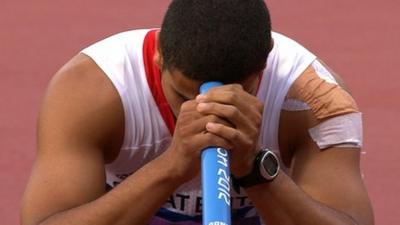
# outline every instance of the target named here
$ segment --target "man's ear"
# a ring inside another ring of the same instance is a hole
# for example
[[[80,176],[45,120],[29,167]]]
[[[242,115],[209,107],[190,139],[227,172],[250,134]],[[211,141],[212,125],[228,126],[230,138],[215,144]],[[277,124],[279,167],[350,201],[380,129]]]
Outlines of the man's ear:
[[[161,53],[160,55],[160,51],[157,47],[154,55],[153,60],[153,61],[157,66],[161,71],[163,67],[163,59]]]
[[[159,37],[160,31],[157,31],[156,34],[156,41],[157,45],[156,46],[156,50],[153,58],[153,62],[157,65],[160,70],[162,70],[163,66],[163,59],[160,49],[159,41]]]

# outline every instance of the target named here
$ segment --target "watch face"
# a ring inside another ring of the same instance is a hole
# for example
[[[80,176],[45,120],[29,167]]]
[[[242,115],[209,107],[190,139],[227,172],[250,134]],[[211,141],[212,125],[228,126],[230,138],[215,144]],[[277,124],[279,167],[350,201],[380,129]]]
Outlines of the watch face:
[[[276,175],[278,171],[279,167],[279,165],[276,158],[273,154],[269,153],[267,153],[262,163],[264,168],[268,174],[268,175],[272,177]]]

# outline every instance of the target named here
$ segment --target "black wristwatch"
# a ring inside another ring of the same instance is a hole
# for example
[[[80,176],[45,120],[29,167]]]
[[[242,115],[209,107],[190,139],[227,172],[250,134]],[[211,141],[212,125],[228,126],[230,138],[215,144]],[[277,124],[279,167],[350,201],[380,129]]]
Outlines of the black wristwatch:
[[[233,184],[236,191],[239,192],[239,187],[245,188],[257,185],[263,183],[271,182],[278,174],[280,169],[280,165],[278,157],[269,149],[262,149],[257,155],[254,161],[253,168],[251,172],[243,177],[237,178],[232,176]]]

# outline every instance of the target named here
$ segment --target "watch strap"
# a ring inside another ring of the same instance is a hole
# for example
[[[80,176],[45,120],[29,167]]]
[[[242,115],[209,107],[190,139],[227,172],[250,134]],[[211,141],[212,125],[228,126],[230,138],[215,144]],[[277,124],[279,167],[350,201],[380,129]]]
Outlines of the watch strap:
[[[233,186],[235,190],[235,191],[239,193],[240,187],[247,188],[255,185],[270,182],[261,175],[259,167],[261,162],[262,157],[266,154],[267,150],[262,150],[256,155],[251,172],[243,177],[237,178],[232,175]]]

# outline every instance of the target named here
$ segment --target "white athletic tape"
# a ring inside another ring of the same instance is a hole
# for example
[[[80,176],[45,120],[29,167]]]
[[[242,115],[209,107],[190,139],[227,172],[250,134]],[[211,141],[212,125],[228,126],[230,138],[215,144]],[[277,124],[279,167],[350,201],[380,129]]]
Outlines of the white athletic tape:
[[[361,148],[363,136],[362,135],[362,113],[351,113],[331,118],[308,130],[311,137],[316,143],[320,149],[324,149],[335,146],[336,147],[352,147]]]
[[[304,111],[309,110],[311,109],[309,105],[306,103],[302,101],[296,99],[288,98],[290,99],[286,99],[283,104],[282,109],[288,111]]]

